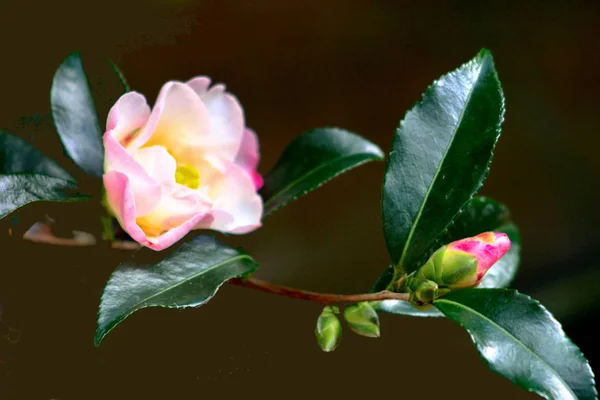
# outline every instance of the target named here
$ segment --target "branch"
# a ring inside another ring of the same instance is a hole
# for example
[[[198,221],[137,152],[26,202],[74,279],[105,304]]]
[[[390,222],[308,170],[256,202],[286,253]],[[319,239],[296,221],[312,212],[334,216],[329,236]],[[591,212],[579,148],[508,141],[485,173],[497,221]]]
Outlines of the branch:
[[[228,283],[254,289],[268,293],[293,298],[310,301],[327,305],[337,303],[353,303],[367,301],[396,300],[409,301],[409,293],[398,293],[387,291],[383,291],[375,293],[353,294],[349,295],[321,293],[308,291],[277,285],[254,278],[242,279],[239,278],[228,281]]]
[[[354,303],[366,301],[396,300],[409,301],[409,294],[405,293],[398,293],[386,290],[375,293],[352,294],[350,295],[319,293],[277,285],[254,278],[241,279],[237,278],[227,282],[231,284],[254,289],[267,293],[314,302],[326,305],[337,303]],[[52,221],[38,222],[26,232],[23,238],[33,242],[50,244],[62,246],[93,246],[97,244],[95,238],[91,235],[86,233],[74,231],[74,238],[60,238],[55,236],[52,231],[51,226]],[[113,249],[131,251],[137,250],[141,247],[137,242],[127,241],[112,241],[109,246]]]

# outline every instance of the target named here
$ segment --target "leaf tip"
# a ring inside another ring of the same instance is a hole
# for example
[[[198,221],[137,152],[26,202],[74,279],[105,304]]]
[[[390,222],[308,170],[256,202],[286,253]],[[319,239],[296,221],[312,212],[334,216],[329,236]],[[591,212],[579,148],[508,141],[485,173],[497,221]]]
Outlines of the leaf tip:
[[[99,326],[98,325],[94,338],[94,347],[99,347],[101,343],[106,335],[107,332]]]

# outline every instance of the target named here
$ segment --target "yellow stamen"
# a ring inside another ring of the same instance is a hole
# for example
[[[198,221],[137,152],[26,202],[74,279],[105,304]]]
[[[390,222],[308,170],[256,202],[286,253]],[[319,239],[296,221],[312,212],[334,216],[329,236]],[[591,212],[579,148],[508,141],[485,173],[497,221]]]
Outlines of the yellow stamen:
[[[192,189],[197,189],[200,185],[200,175],[198,170],[194,166],[187,164],[181,164],[183,165],[178,165],[175,174],[175,179],[177,183],[188,187]]]

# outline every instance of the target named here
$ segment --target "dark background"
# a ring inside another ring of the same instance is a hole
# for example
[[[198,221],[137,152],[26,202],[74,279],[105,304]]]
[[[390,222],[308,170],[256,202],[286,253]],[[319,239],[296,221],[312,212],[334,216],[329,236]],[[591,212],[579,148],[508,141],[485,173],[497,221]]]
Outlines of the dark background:
[[[600,95],[600,2],[555,1],[533,2],[333,0],[195,1],[37,1],[0,0],[0,127],[19,134],[72,170],[48,121],[50,85],[54,71],[70,51],[81,50],[88,72],[102,72],[102,55],[118,63],[134,89],[145,94],[152,105],[163,82],[205,74],[227,85],[243,104],[247,122],[260,136],[262,157],[260,172],[269,171],[288,142],[310,127],[339,126],[365,136],[387,150],[398,121],[433,80],[473,57],[482,46],[492,49],[507,101],[507,114],[492,170],[482,192],[509,205],[523,235],[522,269],[513,287],[540,300],[554,313],[597,370],[600,361],[599,330],[594,321],[600,317],[600,271],[598,267],[600,176],[598,159]],[[102,285],[124,254],[103,249],[68,249],[29,244],[2,233],[0,275],[0,399],[180,399],[230,395],[272,398],[334,395],[349,398],[368,393],[382,397],[456,398],[467,399],[537,398],[486,369],[465,332],[444,318],[433,320],[381,315],[382,337],[378,340],[359,337],[346,330],[340,347],[332,354],[321,353],[312,334],[320,306],[227,286],[206,307],[186,311],[150,309],[136,313],[109,335],[100,348],[92,347],[96,312]],[[380,220],[380,187],[384,164],[369,164],[340,177],[266,219],[263,228],[248,236],[223,239],[228,243],[246,248],[262,265],[256,276],[282,284],[320,291],[347,293],[367,291],[388,262]],[[97,230],[94,205],[37,205],[16,213],[18,220],[3,221],[2,229],[20,233],[47,212],[66,229]],[[102,120],[118,94],[116,83],[90,77],[92,86],[105,94],[97,98]]]

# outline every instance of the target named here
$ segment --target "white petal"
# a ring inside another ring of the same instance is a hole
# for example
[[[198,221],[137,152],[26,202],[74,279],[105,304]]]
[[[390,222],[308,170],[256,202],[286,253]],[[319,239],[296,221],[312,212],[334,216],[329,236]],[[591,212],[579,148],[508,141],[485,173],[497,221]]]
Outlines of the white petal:
[[[226,174],[216,181],[210,188],[210,195],[214,202],[212,209],[213,220],[210,224],[200,225],[199,228],[207,228],[229,233],[246,233],[260,227],[263,208],[262,198],[256,192],[254,184],[248,174],[238,165],[232,164]]]
[[[156,145],[164,146],[176,157],[190,147],[200,146],[210,134],[210,115],[203,103],[193,90],[184,83],[172,81],[163,86],[148,122],[142,131],[132,142],[130,148],[148,147]]]

